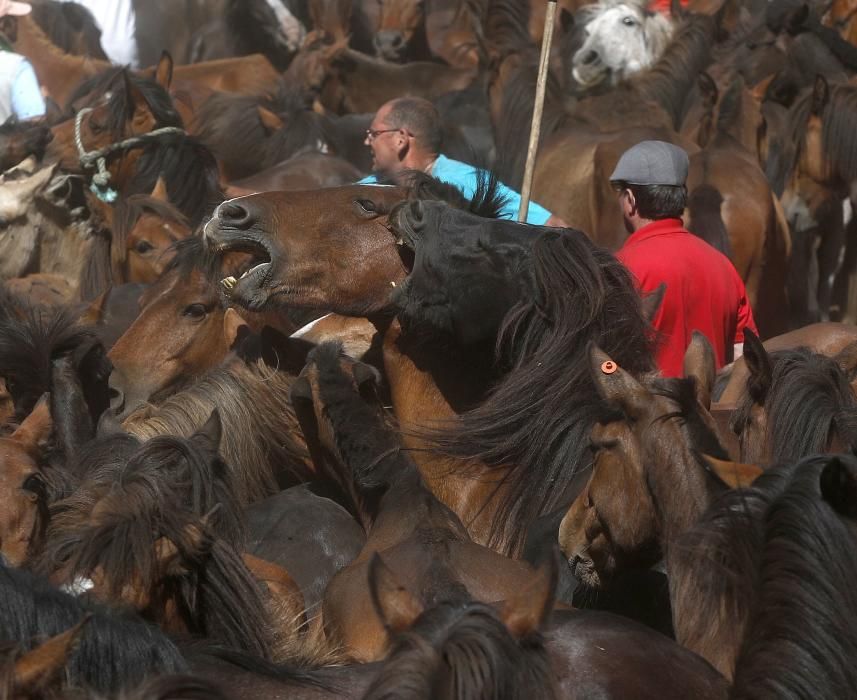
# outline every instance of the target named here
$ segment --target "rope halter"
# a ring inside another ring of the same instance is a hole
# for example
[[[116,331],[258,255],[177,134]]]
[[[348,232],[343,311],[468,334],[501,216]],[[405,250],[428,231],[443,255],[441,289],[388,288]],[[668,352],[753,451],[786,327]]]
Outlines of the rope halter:
[[[94,110],[90,107],[80,109],[75,118],[74,131],[74,139],[78,154],[81,167],[84,171],[95,169],[90,187],[91,191],[103,202],[112,203],[117,197],[117,192],[109,186],[111,175],[107,167],[107,158],[117,152],[128,150],[145,144],[167,134],[187,135],[183,128],[171,126],[160,128],[143,134],[137,135],[92,151],[86,151],[82,138],[82,125],[84,117]]]

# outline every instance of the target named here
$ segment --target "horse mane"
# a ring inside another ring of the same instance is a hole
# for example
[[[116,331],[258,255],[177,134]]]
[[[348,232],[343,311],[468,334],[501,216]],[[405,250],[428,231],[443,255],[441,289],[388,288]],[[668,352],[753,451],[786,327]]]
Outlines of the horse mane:
[[[204,424],[214,409],[218,410],[223,427],[220,450],[223,459],[233,470],[237,496],[242,503],[255,502],[279,491],[278,476],[288,481],[306,474],[306,448],[302,441],[298,442],[295,437],[301,434],[289,397],[290,390],[294,377],[269,367],[261,360],[250,363],[234,358],[208,373],[182,391],[168,398],[158,406],[146,406],[127,418],[123,426],[129,433],[143,439],[165,434],[190,436]]]
[[[17,313],[0,317],[0,376],[6,380],[7,388],[15,399],[16,419],[20,421],[30,413],[41,395],[51,389],[51,354],[60,347],[70,347],[96,338],[93,330],[79,326],[73,312],[65,309],[41,309],[23,305]]]
[[[832,85],[830,89],[830,95],[819,116],[822,124],[822,148],[824,153],[825,167],[830,176],[847,183],[857,178],[857,135],[852,127],[857,116],[857,87],[849,85]],[[788,134],[791,142],[798,145],[794,152],[793,168],[805,143],[806,127],[812,112],[813,92],[811,87],[794,105],[789,115]]]
[[[411,629],[397,637],[383,667],[364,697],[368,700],[384,700],[403,697],[416,698],[552,698],[558,695],[549,659],[541,637],[536,634],[519,641],[514,639],[489,605],[474,602],[464,603],[446,602],[433,607],[422,614]]]
[[[278,72],[286,71],[293,53],[288,46],[272,7],[264,0],[229,0],[226,6],[224,19],[229,30],[241,43],[241,53],[261,53],[271,62]]]
[[[529,32],[529,26],[530,4],[528,0],[488,0],[483,10],[483,19],[482,23],[485,42],[489,53],[494,59],[501,59],[510,54],[525,52],[536,49]]]
[[[702,520],[671,549],[669,561],[674,617],[684,630],[678,629],[680,643],[695,649],[701,644],[736,650],[733,698],[768,696],[781,698],[834,697],[857,682],[853,661],[857,648],[853,622],[857,617],[857,589],[852,585],[857,575],[857,553],[852,545],[855,535],[854,522],[841,518],[821,496],[819,484],[822,471],[833,460],[854,458],[842,456],[814,456],[800,462],[773,467],[758,477],[751,488],[727,491]],[[723,658],[723,664],[731,664],[732,658]]]
[[[174,643],[156,627],[144,622],[136,615],[119,612],[60,591],[52,586],[47,580],[22,570],[0,566],[0,638],[14,640],[25,649],[33,649],[42,639],[64,632],[80,622],[89,614],[91,618],[82,632],[81,639],[66,665],[66,678],[71,685],[88,687],[102,693],[112,695],[122,690],[138,687],[148,675],[187,672],[187,665]]]
[[[138,580],[145,591],[152,591],[161,583],[168,597],[176,599],[192,633],[201,634],[248,651],[269,656],[270,642],[261,592],[235,549],[242,541],[241,512],[227,468],[219,459],[204,455],[194,441],[162,435],[141,445],[116,468],[115,460],[98,469],[69,498],[56,504],[40,568],[49,572],[60,570],[71,578],[91,576],[98,569],[109,584],[108,597],[120,601],[123,589]],[[154,540],[164,536],[177,547],[183,569],[181,574],[165,573],[158,559]],[[216,509],[216,514],[202,518]]]
[[[706,15],[693,15],[677,27],[672,39],[656,63],[647,71],[635,75],[632,80],[626,83],[632,91],[644,99],[652,100],[663,108],[670,117],[675,128],[679,129],[687,94],[692,89],[699,74],[710,62],[712,47],[714,43],[714,20]]]
[[[637,374],[652,370],[651,338],[630,274],[612,254],[594,245],[583,233],[569,230],[548,230],[536,236],[531,253],[532,280],[530,294],[506,313],[496,340],[497,363],[506,372],[482,404],[427,433],[435,450],[447,456],[476,461],[503,472],[502,481],[505,488],[493,520],[490,541],[495,548],[505,541],[513,551],[522,544],[528,527],[538,516],[566,504],[566,492],[577,475],[591,464],[588,434],[601,409],[590,373],[587,345],[593,340],[630,373]]]
[[[55,2],[36,2],[32,6],[32,17],[53,44],[67,54],[75,53],[77,35],[81,35],[85,38],[87,46],[87,56],[102,60],[107,60],[100,42],[101,31],[94,17],[89,9],[77,3]]]
[[[408,187],[407,201],[419,200],[444,202],[450,206],[483,218],[499,219],[508,201],[501,188],[501,183],[494,172],[480,168],[474,168],[476,176],[476,186],[473,194],[469,199],[457,186],[444,182],[419,170],[408,170],[397,173],[380,173],[377,183]]]
[[[731,242],[722,214],[723,196],[715,186],[708,184],[702,184],[693,189],[689,194],[687,199],[688,221],[688,229],[695,235],[708,243],[718,251],[731,258],[732,253]]]
[[[497,159],[494,167],[500,179],[514,189],[519,190],[522,184],[528,146],[530,127],[532,121],[539,57],[537,53],[533,52],[521,56],[520,62],[504,85],[500,108],[502,116],[500,123],[494,124]],[[555,75],[548,73],[540,139],[541,144],[565,123],[568,115],[563,105],[562,88]]]
[[[135,167],[135,173],[128,185],[127,194],[151,194],[159,178],[163,178],[170,203],[186,217],[192,227],[198,227],[225,198],[220,186],[217,162],[210,150],[195,137],[181,134],[165,134],[143,146]]]
[[[282,86],[275,96],[251,96],[217,93],[213,95],[202,104],[195,117],[197,125],[196,134],[200,141],[210,149],[219,161],[229,167],[235,180],[254,174],[288,159],[309,147],[315,149],[317,144],[327,144],[333,140],[332,128],[328,119],[308,109],[305,98],[299,91]],[[260,121],[258,108],[266,109],[282,119],[283,127],[272,131]]]
[[[857,445],[857,401],[846,374],[835,360],[806,348],[769,352],[771,367],[770,385],[764,397],[754,396],[752,375],[748,377],[746,389],[733,414],[731,423],[736,433],[740,433],[748,423],[754,403],[762,403],[766,413],[766,439],[769,455],[774,462],[795,460],[826,451],[834,434],[839,436],[846,447]]]

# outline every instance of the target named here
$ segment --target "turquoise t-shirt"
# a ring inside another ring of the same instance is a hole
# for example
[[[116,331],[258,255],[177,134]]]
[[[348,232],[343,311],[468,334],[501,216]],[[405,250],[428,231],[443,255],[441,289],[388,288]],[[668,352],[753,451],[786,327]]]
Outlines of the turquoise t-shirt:
[[[470,198],[474,195],[477,184],[477,170],[471,165],[439,155],[434,164],[431,175],[439,180],[458,187],[466,198]],[[506,199],[506,203],[502,209],[500,218],[516,220],[521,200],[521,195],[500,182],[499,187],[501,195]],[[539,204],[530,201],[527,213],[527,224],[544,225],[552,214]],[[376,184],[377,180],[374,175],[370,175],[360,180],[357,184]]]

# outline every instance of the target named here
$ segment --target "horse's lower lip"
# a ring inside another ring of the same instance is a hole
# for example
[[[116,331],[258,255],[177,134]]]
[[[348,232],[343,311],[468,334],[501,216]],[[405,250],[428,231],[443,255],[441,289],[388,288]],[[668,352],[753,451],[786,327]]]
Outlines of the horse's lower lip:
[[[598,83],[603,79],[604,73],[602,72],[597,73],[594,78],[588,80],[583,77],[576,66],[572,71],[572,76],[577,83],[583,87],[589,87]]]

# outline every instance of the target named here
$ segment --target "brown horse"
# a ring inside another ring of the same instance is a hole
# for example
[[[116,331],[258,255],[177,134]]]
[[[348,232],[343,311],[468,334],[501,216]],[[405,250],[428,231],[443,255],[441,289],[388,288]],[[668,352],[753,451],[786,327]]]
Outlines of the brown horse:
[[[142,403],[159,401],[220,363],[237,337],[239,329],[244,323],[234,310],[228,314],[220,296],[217,279],[221,274],[220,263],[202,249],[197,238],[188,238],[178,244],[173,257],[161,278],[144,293],[139,302],[141,312],[127,331],[114,345],[109,356],[115,368],[109,382],[114,393],[111,406],[122,418]],[[170,328],[170,333],[164,333],[164,328]]]
[[[426,4],[421,0],[380,0],[379,5],[380,16],[373,40],[376,56],[384,60],[403,63],[420,60],[429,60],[431,56],[428,45],[427,30]]]
[[[592,429],[591,442],[597,454],[591,478],[563,518],[559,532],[559,543],[575,575],[586,587],[603,588],[615,574],[630,568],[648,568],[657,562],[677,536],[695,523],[721,489],[698,459],[701,452],[725,458],[706,408],[713,378],[713,356],[705,338],[697,333],[686,357],[686,372],[694,380],[637,380],[595,347],[590,352],[591,371],[602,398],[615,403],[620,411]]]
[[[751,332],[745,340],[744,362],[749,371],[742,395],[732,416],[732,429],[738,437],[742,461],[767,464],[795,461],[816,453],[842,451],[857,443],[857,398],[851,385],[857,366],[857,345],[852,342],[831,358],[801,347],[769,353]]]
[[[524,562],[514,562],[472,542],[460,520],[426,488],[415,464],[401,452],[401,447],[376,410],[360,396],[372,394],[377,377],[375,370],[342,356],[338,342],[320,346],[309,355],[307,366],[292,390],[292,397],[317,468],[326,463],[338,476],[346,492],[351,494],[367,532],[367,542],[354,562],[336,574],[326,589],[323,611],[325,627],[335,640],[341,641],[352,657],[363,662],[382,658],[387,642],[387,627],[372,614],[373,601],[366,574],[371,575],[373,554],[382,553],[385,562],[411,590],[421,590],[423,600],[438,600],[466,589],[475,599],[490,602],[506,600],[525,587],[533,572]]]
[[[2,503],[0,507],[0,552],[11,566],[21,566],[27,561],[34,549],[40,546],[47,520],[47,491],[39,465],[45,442],[53,428],[47,400],[43,398],[32,412],[10,436],[0,438],[0,480],[2,484]]]

